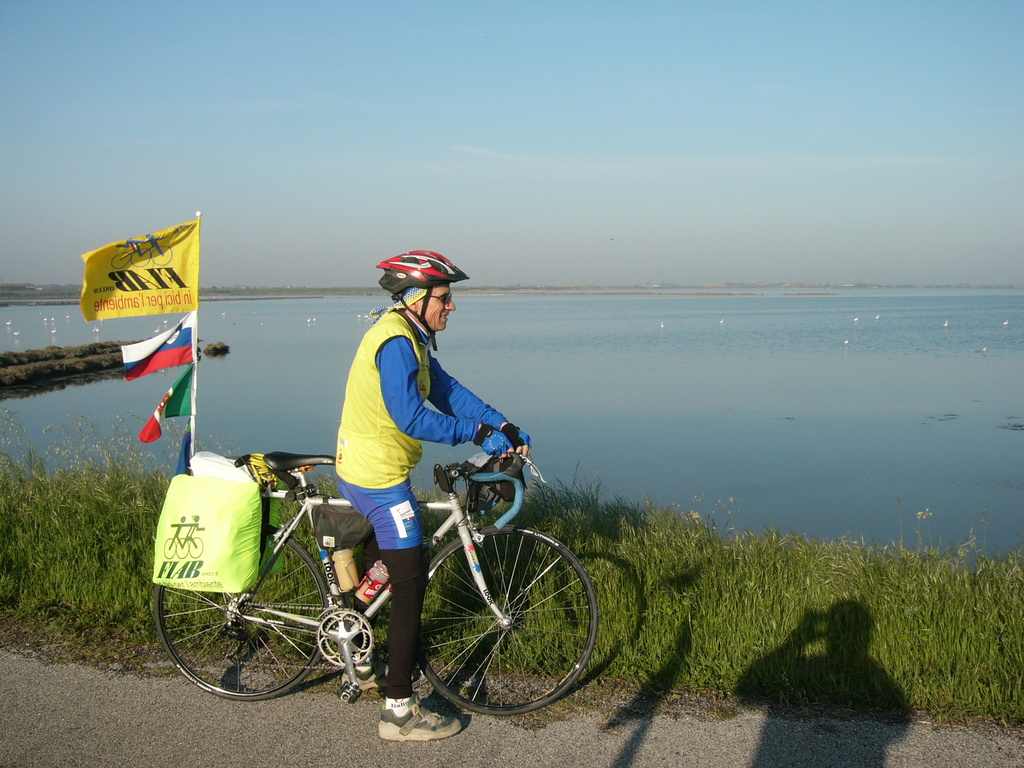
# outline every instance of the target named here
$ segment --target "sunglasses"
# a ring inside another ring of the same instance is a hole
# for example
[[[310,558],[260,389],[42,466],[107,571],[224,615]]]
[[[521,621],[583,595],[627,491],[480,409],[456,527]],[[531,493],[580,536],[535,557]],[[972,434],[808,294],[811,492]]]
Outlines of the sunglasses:
[[[449,305],[453,303],[452,294],[450,291],[443,294],[433,295],[432,294],[431,298],[441,301],[443,305]]]

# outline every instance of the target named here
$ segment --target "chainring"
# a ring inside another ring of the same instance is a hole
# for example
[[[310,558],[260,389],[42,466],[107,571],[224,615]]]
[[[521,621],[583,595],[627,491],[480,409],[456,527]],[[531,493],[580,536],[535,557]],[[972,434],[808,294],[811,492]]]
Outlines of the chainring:
[[[333,608],[321,614],[318,630],[318,643],[320,651],[325,660],[338,667],[343,667],[345,663],[339,643],[347,642],[351,651],[353,662],[357,664],[369,663],[374,643],[372,626],[363,615],[353,610],[344,608]]]

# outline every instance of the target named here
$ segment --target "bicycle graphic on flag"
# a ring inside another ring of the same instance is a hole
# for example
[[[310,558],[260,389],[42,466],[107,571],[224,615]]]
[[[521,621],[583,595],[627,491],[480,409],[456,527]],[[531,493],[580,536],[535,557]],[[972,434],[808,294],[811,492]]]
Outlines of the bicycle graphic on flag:
[[[169,246],[160,245],[160,239],[169,240],[175,235],[176,231],[158,239],[151,235],[146,235],[142,238],[130,239],[122,243],[117,243],[117,247],[124,250],[114,255],[111,260],[111,267],[116,270],[123,270],[130,266],[135,268],[162,267],[171,264],[173,260],[173,249]]]

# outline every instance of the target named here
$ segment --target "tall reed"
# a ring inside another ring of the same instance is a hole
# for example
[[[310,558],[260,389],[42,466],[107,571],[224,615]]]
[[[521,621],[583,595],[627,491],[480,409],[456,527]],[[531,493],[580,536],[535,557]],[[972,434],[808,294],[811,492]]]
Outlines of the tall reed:
[[[118,432],[101,438],[87,422],[81,422],[54,451],[53,462],[58,467],[50,470],[41,455],[31,447],[15,460],[8,452],[0,453],[0,606],[26,616],[45,619],[71,631],[105,628],[139,638],[148,632],[152,543],[159,509],[169,481],[167,473],[155,470],[137,448],[133,437]],[[8,422],[5,437],[11,438],[17,427]]]

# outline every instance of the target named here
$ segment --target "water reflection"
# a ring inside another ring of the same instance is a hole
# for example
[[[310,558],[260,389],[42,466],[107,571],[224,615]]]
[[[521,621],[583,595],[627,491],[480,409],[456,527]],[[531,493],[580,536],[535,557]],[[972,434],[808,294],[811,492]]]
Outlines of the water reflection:
[[[123,370],[106,370],[74,375],[57,380],[41,383],[11,386],[0,389],[0,401],[32,397],[50,392],[60,391],[70,387],[79,387],[107,380],[123,378],[124,374]]]

